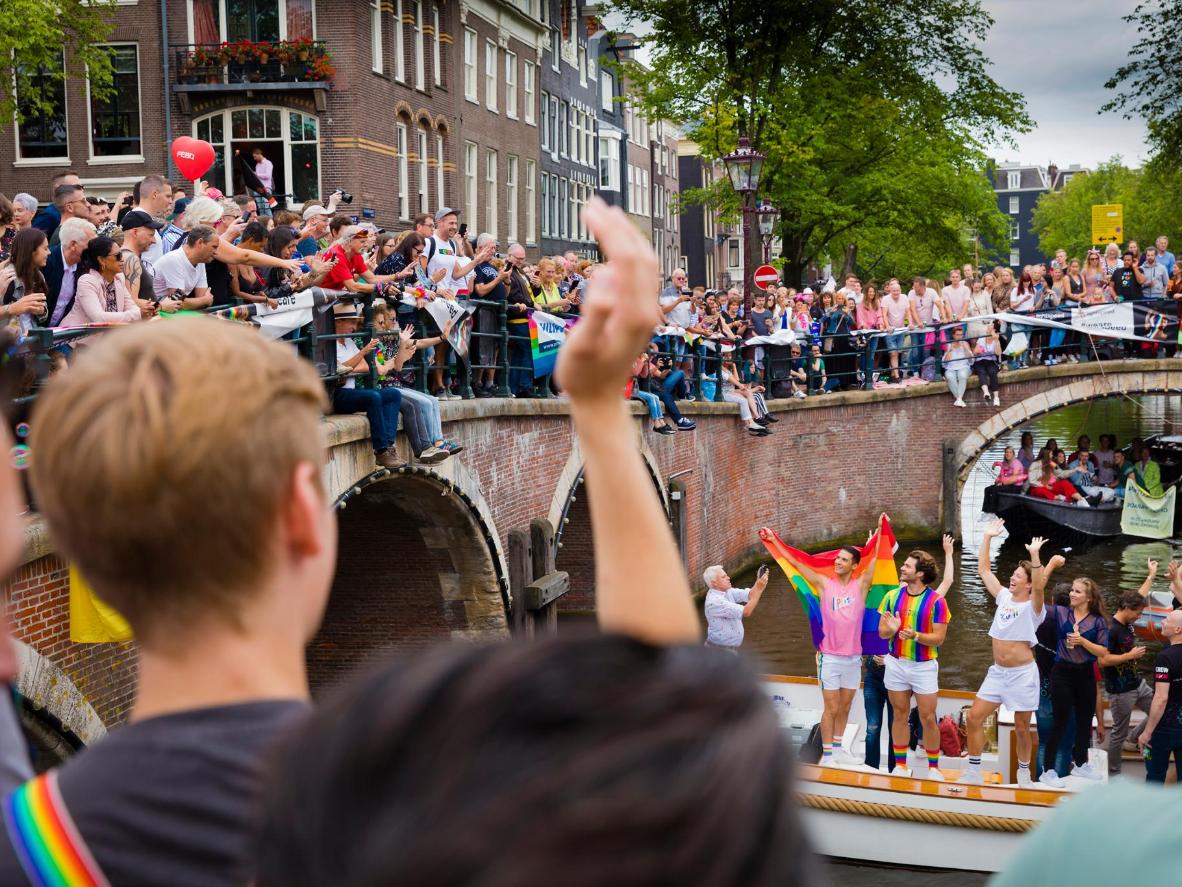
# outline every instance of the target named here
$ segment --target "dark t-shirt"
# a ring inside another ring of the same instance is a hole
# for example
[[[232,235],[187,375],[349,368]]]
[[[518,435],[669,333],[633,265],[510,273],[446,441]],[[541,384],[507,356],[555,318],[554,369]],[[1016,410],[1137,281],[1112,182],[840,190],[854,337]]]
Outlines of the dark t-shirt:
[[[1058,627],[1054,619],[1044,619],[1036,629],[1036,639],[1037,643],[1034,649],[1035,658],[1041,681],[1048,681],[1055,659],[1055,651],[1058,644]]]
[[[475,274],[475,283],[480,284],[488,284],[495,280],[500,272],[490,263],[484,262],[477,265],[474,270]],[[483,296],[474,290],[472,295],[476,298],[489,301],[505,302],[508,289],[506,284],[503,280]]]
[[[1126,269],[1122,267],[1117,269],[1112,276],[1112,282],[1115,293],[1126,301],[1142,299],[1142,286],[1137,280],[1133,269]]]
[[[1116,665],[1102,667],[1106,691],[1111,694],[1127,692],[1135,689],[1142,683],[1135,659]],[[1113,617],[1109,621],[1109,637],[1107,649],[1114,654],[1127,654],[1134,648],[1134,634],[1130,626],[1123,624]]]
[[[1165,683],[1169,685],[1169,694],[1165,710],[1155,732],[1165,729],[1175,733],[1182,731],[1182,645],[1170,645],[1163,649],[1158,655],[1155,661],[1154,674],[1155,685]]]
[[[751,318],[752,328],[756,336],[764,336],[768,335],[769,329],[768,327],[772,317],[771,312],[753,309],[751,312]]]
[[[303,701],[281,700],[201,709],[147,719],[112,731],[109,736],[64,764],[58,771],[58,785],[71,818],[108,881],[114,885],[243,885],[253,881],[247,858],[254,812],[268,749],[284,730],[300,721],[310,708]],[[27,884],[7,829],[0,841],[0,885]]]
[[[229,266],[215,258],[206,264],[206,272],[207,282],[213,297],[212,306],[223,307],[233,305],[234,301],[231,291],[231,274]]]

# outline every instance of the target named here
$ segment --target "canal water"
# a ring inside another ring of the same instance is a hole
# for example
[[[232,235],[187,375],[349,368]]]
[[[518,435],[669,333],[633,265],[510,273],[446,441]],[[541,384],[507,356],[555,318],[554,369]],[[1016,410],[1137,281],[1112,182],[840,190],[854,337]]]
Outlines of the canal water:
[[[993,481],[992,463],[999,460],[1006,445],[1017,446],[1022,431],[1032,431],[1037,449],[1053,438],[1070,453],[1079,434],[1089,434],[1095,447],[1101,433],[1113,433],[1122,447],[1134,436],[1182,432],[1182,397],[1155,395],[1107,399],[1070,406],[1040,417],[997,440],[977,461],[967,482],[962,499],[961,523],[963,538],[957,540],[957,574],[947,599],[953,617],[946,643],[940,652],[942,688],[975,691],[992,661],[988,632],[995,604],[976,575],[976,560],[986,519],[980,511],[984,490]],[[815,675],[814,654],[805,618],[781,571],[772,564],[771,580],[757,610],[747,622],[745,649],[762,659],[765,670],[780,674]],[[1051,541],[1043,548],[1043,560],[1063,552],[1068,562],[1060,577],[1088,576],[1101,585],[1110,608],[1121,591],[1136,589],[1144,578],[1148,557],[1160,560],[1158,590],[1166,591],[1165,569],[1170,557],[1182,558],[1182,540],[1147,541],[1121,537],[1080,551],[1065,550]],[[1019,540],[995,540],[994,572],[1005,581],[1025,552]],[[943,555],[936,540],[900,540],[898,563],[911,548],[924,548],[943,565]],[[753,574],[734,577],[737,587],[750,586]],[[891,502],[883,501],[869,510],[891,512]],[[1149,669],[1154,658],[1145,656],[1142,668]],[[780,534],[790,543],[791,535],[785,527]]]

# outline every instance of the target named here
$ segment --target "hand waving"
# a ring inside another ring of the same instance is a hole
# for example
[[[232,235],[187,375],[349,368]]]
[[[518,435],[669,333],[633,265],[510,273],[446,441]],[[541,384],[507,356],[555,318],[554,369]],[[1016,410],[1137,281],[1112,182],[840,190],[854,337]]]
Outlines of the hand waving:
[[[954,548],[954,537],[948,534],[945,534],[942,539],[942,544],[943,550],[946,555],[952,555]]]
[[[1035,536],[1025,546],[1032,559],[1037,559],[1039,553],[1042,547],[1047,542],[1046,538]]]
[[[594,294],[588,301],[581,320],[573,329],[559,353],[556,380],[574,403],[622,402],[621,392],[627,382],[635,355],[645,350],[660,319],[657,299],[658,261],[650,245],[638,234],[621,209],[607,206],[602,200],[593,199],[584,210],[584,218],[592,237],[598,241],[608,260],[597,272],[592,283]]]
[[[1000,535],[1005,529],[1005,523],[1004,519],[998,518],[986,526],[984,530],[984,535],[990,537]]]

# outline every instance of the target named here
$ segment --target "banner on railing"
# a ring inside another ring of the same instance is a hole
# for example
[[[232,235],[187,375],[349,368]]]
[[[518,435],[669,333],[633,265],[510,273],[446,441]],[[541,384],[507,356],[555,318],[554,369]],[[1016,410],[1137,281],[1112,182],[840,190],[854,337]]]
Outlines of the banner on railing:
[[[568,327],[565,319],[540,311],[534,311],[529,318],[529,327],[534,379],[553,373],[558,352],[565,340]]]
[[[441,331],[445,330],[451,324],[446,337],[448,342],[459,357],[466,358],[469,350],[472,322],[475,306],[464,300],[452,300],[444,298],[436,298],[424,303],[425,310],[435,321]]]
[[[1166,539],[1172,537],[1173,532],[1176,497],[1176,487],[1170,487],[1162,497],[1152,496],[1130,479],[1126,485],[1125,496],[1121,519],[1121,529],[1124,534],[1153,539]]]
[[[252,323],[258,326],[269,339],[278,339],[312,322],[314,309],[325,310],[337,301],[337,293],[313,287],[279,298],[276,307],[272,308],[266,303],[253,303],[235,306],[210,312],[212,316]]]
[[[1148,342],[1173,343],[1179,342],[1179,325],[1172,304],[1162,301],[1099,304],[1072,308],[1062,307],[1046,309],[1030,314],[1000,313],[988,316],[1019,327],[1038,327],[1071,331],[1103,338],[1115,338]]]

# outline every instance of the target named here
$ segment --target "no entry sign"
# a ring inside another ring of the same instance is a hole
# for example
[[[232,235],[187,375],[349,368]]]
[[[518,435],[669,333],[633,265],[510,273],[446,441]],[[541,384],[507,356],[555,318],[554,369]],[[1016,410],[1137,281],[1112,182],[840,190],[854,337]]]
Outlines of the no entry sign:
[[[764,264],[756,269],[753,276],[753,281],[756,286],[763,290],[767,290],[779,280],[779,274],[773,266]]]

